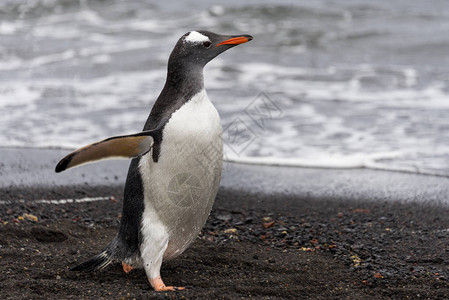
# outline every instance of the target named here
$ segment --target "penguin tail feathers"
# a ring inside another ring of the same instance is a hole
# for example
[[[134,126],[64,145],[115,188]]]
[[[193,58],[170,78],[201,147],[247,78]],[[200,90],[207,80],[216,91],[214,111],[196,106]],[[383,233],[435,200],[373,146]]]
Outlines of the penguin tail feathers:
[[[70,267],[70,271],[78,271],[91,272],[100,270],[104,268],[110,264],[113,260],[112,261],[112,257],[109,253],[108,255],[107,247],[106,249],[90,259],[86,261],[71,268]]]
[[[122,241],[118,234],[111,242],[110,244],[103,249],[100,253],[86,261],[69,269],[72,271],[78,271],[91,272],[100,270],[106,267],[116,259],[124,259],[127,247]]]

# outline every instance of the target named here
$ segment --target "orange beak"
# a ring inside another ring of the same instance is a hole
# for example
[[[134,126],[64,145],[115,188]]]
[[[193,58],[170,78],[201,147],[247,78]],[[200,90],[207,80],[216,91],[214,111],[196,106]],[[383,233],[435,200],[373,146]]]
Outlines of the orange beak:
[[[252,40],[253,38],[252,36],[248,35],[244,36],[240,36],[231,38],[220,43],[215,46],[218,46],[227,44],[234,45],[245,43]]]

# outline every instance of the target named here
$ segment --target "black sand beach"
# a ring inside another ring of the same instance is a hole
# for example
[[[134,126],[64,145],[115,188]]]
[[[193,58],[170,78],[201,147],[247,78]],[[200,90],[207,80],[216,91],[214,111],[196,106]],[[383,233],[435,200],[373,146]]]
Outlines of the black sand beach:
[[[449,299],[449,215],[447,178],[400,174],[391,174],[404,179],[395,191],[393,182],[389,185],[383,172],[364,170],[275,170],[276,176],[271,178],[272,185],[263,189],[256,186],[271,180],[262,176],[271,173],[270,168],[230,165],[225,169],[221,188],[211,215],[199,238],[183,255],[163,265],[162,274],[166,283],[188,287],[185,291],[173,293],[156,293],[152,291],[142,270],[133,270],[129,275],[123,272],[119,264],[112,265],[100,272],[89,274],[69,272],[68,268],[96,253],[113,237],[119,224],[122,201],[122,182],[127,162],[103,164],[97,169],[87,166],[65,174],[59,179],[52,174],[54,163],[65,150],[49,150],[3,149],[1,159],[0,218],[1,294],[5,299],[130,298],[144,299],[153,298],[218,298],[231,299],[252,297],[267,299],[292,298],[333,299]],[[93,202],[49,204],[39,200],[76,199],[101,196],[105,198]],[[314,181],[308,185],[314,189],[301,195],[299,187],[308,181]],[[333,172],[341,174],[333,177],[331,187],[327,182]],[[288,189],[288,183],[296,180],[299,184]],[[364,179],[366,186],[357,186],[357,181]],[[290,178],[279,177],[285,171]],[[310,173],[322,175],[312,179]],[[385,186],[380,192],[376,184]],[[375,190],[371,193],[360,192],[369,189]],[[247,177],[252,168],[254,177]]]

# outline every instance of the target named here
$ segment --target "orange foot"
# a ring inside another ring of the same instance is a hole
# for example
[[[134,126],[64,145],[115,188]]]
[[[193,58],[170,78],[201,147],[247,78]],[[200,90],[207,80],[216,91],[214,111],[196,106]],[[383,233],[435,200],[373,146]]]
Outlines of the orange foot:
[[[123,262],[122,261],[122,266],[125,273],[129,273],[133,268],[133,267]]]
[[[186,289],[184,287],[166,286],[165,285],[160,276],[158,277],[153,279],[149,279],[150,283],[156,292],[157,291],[173,291],[182,290]]]

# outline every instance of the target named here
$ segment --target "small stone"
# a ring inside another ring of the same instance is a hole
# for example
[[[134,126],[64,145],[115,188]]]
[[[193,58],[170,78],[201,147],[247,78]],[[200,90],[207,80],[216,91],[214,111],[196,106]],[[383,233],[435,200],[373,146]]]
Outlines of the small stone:
[[[377,273],[374,274],[374,277],[378,279],[380,279],[384,278],[381,274],[377,272]]]
[[[227,215],[219,215],[218,214],[217,219],[223,221],[227,221],[232,220],[232,216],[229,214],[225,214]]]
[[[38,220],[37,216],[30,214],[27,213],[23,215],[23,219],[24,218],[30,221],[34,222],[38,222]]]
[[[251,217],[249,217],[245,219],[245,223],[248,224],[253,222],[253,218]]]
[[[230,234],[236,234],[237,233],[237,229],[235,228],[229,228],[231,229],[227,229],[223,232]]]
[[[60,274],[59,276],[58,274],[56,277],[57,280],[60,280],[61,278]]]
[[[275,221],[270,221],[272,222],[263,223],[263,228],[267,229],[268,228],[272,227],[274,225]]]

